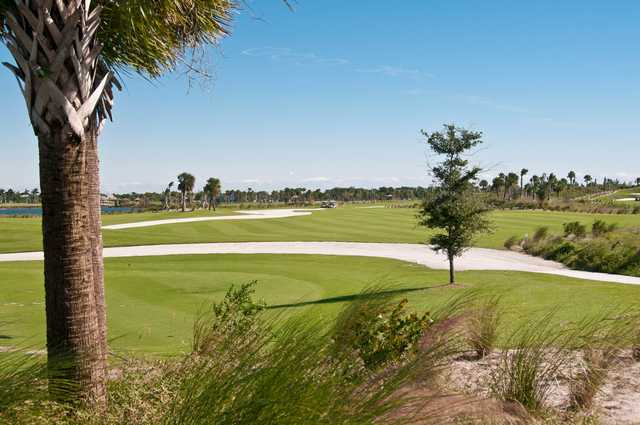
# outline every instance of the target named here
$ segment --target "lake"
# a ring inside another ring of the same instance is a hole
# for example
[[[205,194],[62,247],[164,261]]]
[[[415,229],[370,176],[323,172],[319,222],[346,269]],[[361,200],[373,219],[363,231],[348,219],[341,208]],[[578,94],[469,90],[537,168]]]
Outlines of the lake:
[[[42,212],[41,208],[0,208],[0,216],[41,216]],[[138,208],[128,207],[102,207],[102,214],[121,213],[129,213],[138,211]]]

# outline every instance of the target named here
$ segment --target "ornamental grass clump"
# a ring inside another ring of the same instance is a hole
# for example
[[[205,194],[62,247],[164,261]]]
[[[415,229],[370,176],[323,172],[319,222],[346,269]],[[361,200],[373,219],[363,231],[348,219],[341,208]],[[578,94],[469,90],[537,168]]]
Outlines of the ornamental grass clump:
[[[572,379],[570,385],[570,400],[569,409],[574,411],[585,410],[593,407],[594,398],[601,389],[607,378],[610,369],[620,363],[622,351],[633,344],[638,322],[638,316],[627,312],[620,314],[613,314],[609,312],[584,321],[577,326],[580,331],[582,362],[579,372]]]
[[[566,354],[567,344],[569,340],[564,332],[557,329],[552,323],[553,314],[547,314],[540,320],[521,327],[510,336],[505,345],[510,348],[502,352],[499,365],[492,373],[490,386],[493,395],[502,400],[519,403],[531,413],[539,413],[543,411],[553,385],[555,377],[563,366],[567,364],[570,358]]]
[[[498,336],[498,330],[500,325],[502,313],[500,306],[500,297],[495,296],[484,300],[470,310],[469,316],[466,321],[466,340],[468,344],[474,352],[477,359],[482,359],[493,351],[497,342]]]

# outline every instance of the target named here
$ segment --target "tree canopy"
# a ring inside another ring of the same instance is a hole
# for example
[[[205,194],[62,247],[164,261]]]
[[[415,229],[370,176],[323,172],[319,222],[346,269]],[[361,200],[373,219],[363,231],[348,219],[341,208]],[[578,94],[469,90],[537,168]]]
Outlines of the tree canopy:
[[[426,199],[419,213],[419,224],[440,231],[428,240],[435,251],[444,251],[449,261],[450,269],[450,283],[455,283],[454,258],[461,255],[465,249],[471,245],[476,234],[490,230],[490,226],[484,215],[488,210],[475,194],[474,183],[482,169],[478,167],[469,167],[469,161],[462,156],[468,151],[482,142],[480,133],[456,127],[452,124],[443,126],[445,131],[430,133],[422,131],[431,150],[436,154],[444,157],[442,161],[431,168],[435,186],[433,194]]]

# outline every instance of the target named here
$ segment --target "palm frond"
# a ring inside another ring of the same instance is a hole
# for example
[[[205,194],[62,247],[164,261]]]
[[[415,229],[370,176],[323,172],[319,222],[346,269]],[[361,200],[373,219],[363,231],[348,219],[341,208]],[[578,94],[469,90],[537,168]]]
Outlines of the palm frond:
[[[99,0],[99,4],[103,6],[102,21],[98,36],[104,46],[102,57],[110,67],[124,71],[132,71],[153,78],[160,76],[164,72],[173,70],[192,53],[216,43],[223,37],[229,34],[232,15],[239,5],[234,0]]]

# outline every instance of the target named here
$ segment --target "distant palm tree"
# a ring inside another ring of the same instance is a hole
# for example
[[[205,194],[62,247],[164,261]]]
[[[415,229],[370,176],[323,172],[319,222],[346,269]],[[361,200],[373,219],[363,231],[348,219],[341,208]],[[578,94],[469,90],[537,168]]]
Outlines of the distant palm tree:
[[[590,186],[589,185],[592,181],[593,180],[592,176],[591,176],[587,174],[583,178],[584,181],[586,186]]]
[[[576,177],[576,173],[573,171],[569,171],[569,172],[567,176],[571,185],[575,185]]]
[[[170,209],[171,201],[171,190],[174,185],[174,181],[171,181],[168,185],[164,192],[164,209],[166,210]]]
[[[512,197],[513,188],[518,186],[519,177],[518,174],[511,172],[506,176],[505,193],[505,198],[508,192],[509,196],[510,201]]]
[[[186,209],[187,195],[192,193],[195,185],[195,177],[187,172],[184,172],[177,176],[178,182],[178,189],[181,193],[181,207],[183,213]]]
[[[204,188],[204,197],[207,201],[209,209],[213,208],[214,212],[216,209],[216,200],[220,193],[221,189],[221,184],[219,178],[209,178]]]
[[[529,170],[525,168],[522,168],[520,172],[520,183],[521,197],[524,192],[523,190],[524,188],[524,176],[528,174]]]
[[[495,177],[492,181],[492,188],[495,192],[496,194],[496,198],[500,197],[499,196],[500,191],[504,186],[505,182],[504,179],[504,175],[502,172],[499,176]]]

